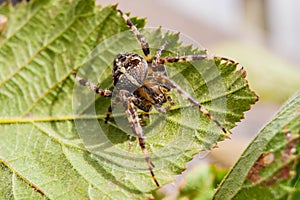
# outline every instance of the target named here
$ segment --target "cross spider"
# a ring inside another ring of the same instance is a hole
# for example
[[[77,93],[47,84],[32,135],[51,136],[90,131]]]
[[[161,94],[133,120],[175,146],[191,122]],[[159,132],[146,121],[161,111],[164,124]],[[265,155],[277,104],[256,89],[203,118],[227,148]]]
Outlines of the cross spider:
[[[112,73],[113,83],[118,101],[121,101],[126,111],[127,118],[131,126],[134,135],[138,141],[145,158],[149,170],[153,180],[158,188],[160,185],[153,172],[154,164],[152,163],[145,145],[145,140],[143,134],[143,130],[135,107],[148,113],[153,107],[158,111],[164,113],[168,111],[174,103],[169,93],[172,90],[178,93],[184,98],[197,108],[212,121],[227,135],[231,133],[222,126],[220,122],[213,117],[205,108],[173,81],[168,77],[163,63],[187,62],[206,59],[207,59],[207,54],[201,54],[182,56],[170,56],[161,58],[161,54],[167,44],[166,42],[159,48],[153,58],[150,55],[150,51],[149,46],[144,36],[139,31],[127,15],[118,10],[125,22],[137,38],[141,45],[145,58],[137,54],[128,52],[118,54],[113,61],[113,68]],[[76,80],[79,84],[92,90],[99,95],[105,97],[113,97],[113,92],[106,89],[102,89],[78,76],[75,70],[72,70]],[[105,122],[109,120],[110,115],[112,111],[111,105],[108,110]],[[215,59],[223,60],[234,63],[232,60],[221,57],[212,57]],[[163,108],[162,105],[168,102],[169,106]]]

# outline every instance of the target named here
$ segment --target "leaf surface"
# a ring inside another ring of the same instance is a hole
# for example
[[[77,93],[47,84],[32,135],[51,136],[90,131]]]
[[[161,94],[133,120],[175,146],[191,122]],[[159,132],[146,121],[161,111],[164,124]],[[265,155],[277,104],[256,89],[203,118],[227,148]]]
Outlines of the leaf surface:
[[[219,187],[215,194],[214,199],[299,199],[300,194],[299,189],[299,174],[300,170],[299,166],[300,111],[300,92],[297,92],[292,98],[285,103],[276,115],[260,132],[244,152],[241,157]]]
[[[96,96],[75,82],[71,75],[72,69],[77,69],[81,76],[94,82],[105,88],[112,88],[111,72],[113,59],[118,53],[131,50],[143,55],[139,44],[113,6],[102,8],[94,6],[94,0],[70,1],[31,1],[27,4],[21,4],[16,7],[2,6],[0,12],[9,18],[7,28],[1,33],[0,46],[0,119],[0,141],[1,183],[0,196],[15,198],[24,195],[29,198],[72,199],[96,199],[100,197],[110,199],[143,199],[150,196],[156,188],[147,169],[143,155],[137,142],[131,136],[131,131],[121,105],[117,105],[108,124],[104,124],[105,114],[111,100]],[[215,143],[224,139],[224,135],[218,127],[176,93],[171,93],[176,105],[165,115],[152,111],[148,118],[142,112],[138,112],[146,123],[143,128],[151,158],[155,165],[155,173],[160,183],[164,184],[173,180],[173,175],[181,173],[185,167],[185,163],[200,151],[212,148]],[[249,88],[244,71],[232,63],[209,59],[199,62],[170,64],[166,66],[170,77],[201,103],[229,130],[243,117],[243,113],[258,99]],[[183,46],[179,41],[179,34],[165,33],[160,29],[142,29],[150,45],[152,54],[162,45],[164,41],[168,41],[168,46],[163,56],[180,54],[185,55],[203,52],[190,46]],[[143,19],[131,18],[141,29],[145,23]]]

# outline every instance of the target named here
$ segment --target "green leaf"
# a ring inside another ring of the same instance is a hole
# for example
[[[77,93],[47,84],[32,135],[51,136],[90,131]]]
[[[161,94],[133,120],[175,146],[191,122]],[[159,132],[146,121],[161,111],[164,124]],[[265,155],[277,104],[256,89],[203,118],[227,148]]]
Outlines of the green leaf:
[[[272,121],[265,126],[247,148],[231,171],[223,181],[215,194],[214,199],[295,199],[299,199],[300,191],[299,179],[300,175],[299,151],[300,145],[299,141],[300,135],[300,92],[297,92],[294,96],[283,105]]]
[[[28,198],[73,199],[105,198],[110,199],[144,199],[157,189],[146,166],[145,160],[138,144],[132,136],[122,105],[116,105],[112,118],[108,124],[104,124],[105,114],[111,99],[95,97],[94,93],[76,83],[71,75],[72,69],[77,69],[80,76],[99,84],[103,88],[112,88],[111,72],[113,59],[119,52],[132,51],[142,55],[140,45],[114,6],[102,8],[94,6],[94,0],[82,0],[56,1],[31,1],[27,4],[21,4],[16,7],[1,6],[0,13],[8,17],[8,23],[0,38],[0,106],[0,141],[1,183],[0,196],[6,196],[10,198],[17,198],[23,194]],[[225,136],[217,126],[177,94],[171,93],[176,105],[165,115],[151,110],[149,117],[139,112],[145,124],[143,128],[146,140],[146,145],[155,166],[155,174],[162,185],[173,181],[173,175],[181,173],[185,169],[185,165],[197,152],[212,148],[216,142],[223,140]],[[249,88],[243,69],[236,70],[237,66],[229,62],[208,59],[184,64],[179,63],[166,65],[169,76],[192,95],[228,129],[232,128],[243,116],[243,112],[250,109],[250,105],[256,102],[257,97]],[[203,52],[190,46],[183,46],[179,40],[179,35],[168,32],[164,34],[162,29],[142,29],[150,45],[152,54],[167,40],[169,45],[163,55],[185,55]],[[134,18],[134,22],[142,28],[145,23],[144,19]]]

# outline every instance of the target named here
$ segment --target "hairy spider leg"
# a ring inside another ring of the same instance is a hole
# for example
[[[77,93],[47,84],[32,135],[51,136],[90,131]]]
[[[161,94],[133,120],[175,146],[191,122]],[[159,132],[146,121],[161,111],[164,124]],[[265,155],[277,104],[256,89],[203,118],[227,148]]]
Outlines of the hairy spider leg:
[[[115,105],[119,102],[120,102],[120,98],[117,96],[116,95],[114,100],[112,100],[111,104],[108,108],[106,113],[105,124],[107,124],[109,120]]]
[[[150,52],[149,45],[145,38],[139,31],[137,28],[130,19],[127,15],[120,10],[117,11],[122,15],[122,16],[124,20],[134,34],[136,36],[140,43],[144,54],[146,58],[146,60],[149,64],[151,61],[151,57]]]
[[[157,64],[161,56],[162,52],[165,48],[167,44],[167,42],[164,42],[162,46],[157,50],[152,62],[152,64],[155,64],[153,65]]]
[[[98,87],[94,84],[90,82],[85,80],[77,75],[77,74],[75,70],[73,70],[72,73],[75,77],[76,81],[81,85],[88,88],[88,89],[92,90],[99,95],[105,97],[112,97],[112,91],[106,89],[102,89]]]
[[[135,102],[135,97],[129,94],[129,92],[125,90],[121,90],[120,93],[121,99],[126,110],[126,114],[134,134],[139,142],[139,144],[141,148],[143,153],[149,170],[151,174],[153,180],[158,187],[160,186],[157,180],[153,171],[154,165],[151,161],[150,157],[145,145],[145,140],[143,134],[143,130],[140,124],[140,121],[137,113],[135,109],[134,100]]]
[[[233,64],[238,65],[238,63],[233,60],[223,57],[215,56],[213,56],[214,59],[221,60],[225,61],[230,62]]]
[[[112,108],[113,110],[112,105],[110,105],[107,110],[106,116],[105,119],[105,124],[107,124],[109,120],[112,113]]]
[[[160,57],[167,44],[167,42],[163,42],[165,43],[157,50],[155,55],[150,66],[150,70],[148,70],[148,76],[149,76],[153,77],[153,73],[161,73],[166,76],[167,76],[167,73],[165,68],[163,64],[159,64]]]
[[[188,62],[198,60],[202,60],[207,59],[207,55],[205,54],[194,54],[196,55],[179,56],[171,56],[160,58],[157,63],[162,65],[163,64],[167,63],[184,62]]]
[[[198,107],[198,109],[218,126],[228,137],[231,133],[231,132],[226,130],[217,119],[214,118],[212,114],[208,111],[199,103],[186,92],[179,86],[174,82],[167,77],[162,75],[158,75],[160,76],[157,76],[158,81],[163,82],[161,83],[165,84],[170,87],[178,93],[192,104],[197,107]]]

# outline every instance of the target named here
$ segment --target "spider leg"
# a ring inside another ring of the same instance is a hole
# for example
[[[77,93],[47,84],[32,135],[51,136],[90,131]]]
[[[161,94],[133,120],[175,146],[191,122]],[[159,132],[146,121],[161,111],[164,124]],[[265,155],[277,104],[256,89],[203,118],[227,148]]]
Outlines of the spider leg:
[[[101,96],[106,97],[111,97],[112,95],[112,91],[106,89],[102,89],[93,84],[94,83],[89,82],[78,76],[75,70],[73,70],[72,73],[75,77],[76,81],[81,85],[86,87],[91,90],[93,90],[93,91]]]
[[[145,139],[144,139],[142,127],[141,127],[137,112],[136,112],[134,104],[135,98],[134,96],[128,96],[128,91],[122,90],[120,92],[121,99],[126,110],[126,112],[125,110],[129,122],[132,128],[134,134],[139,142],[139,144],[144,155],[148,168],[155,183],[158,187],[160,186],[157,180],[153,171],[154,165],[151,161],[147,150],[145,144]]]
[[[113,101],[112,101],[110,106],[108,108],[106,113],[106,117],[104,122],[106,123],[104,124],[107,124],[109,120],[115,105],[119,102],[120,102],[120,99],[117,95]]]
[[[117,11],[122,15],[122,16],[124,20],[134,34],[137,38],[141,44],[142,49],[146,58],[146,60],[149,64],[151,60],[149,45],[146,40],[144,36],[141,34],[137,28],[130,19],[127,15],[120,10]]]
[[[157,80],[167,85],[177,92],[183,97],[187,100],[192,104],[197,107],[198,107],[199,110],[216,124],[226,135],[231,134],[231,132],[226,130],[217,119],[215,119],[213,115],[208,111],[199,103],[186,92],[179,86],[168,77],[167,76],[159,75],[158,77],[157,75]]]
[[[112,113],[112,107],[111,104],[108,108],[106,115],[105,122],[105,124],[107,124],[109,120]]]
[[[151,66],[152,70],[150,70],[149,75],[153,76],[152,75],[153,71],[155,74],[155,72],[163,74],[165,76],[167,76],[167,73],[165,68],[163,64],[165,63],[184,62],[188,62],[196,60],[202,60],[208,58],[207,54],[199,54],[183,56],[170,56],[162,58],[160,57],[167,44],[167,42],[165,42],[157,51],[153,59],[152,64]],[[232,60],[224,57],[215,56],[211,57],[214,59],[221,60],[235,64],[235,61]]]
[[[167,76],[167,73],[165,68],[164,65],[159,63],[160,57],[167,44],[167,42],[164,42],[164,43],[157,51],[155,55],[151,64],[150,66],[149,64],[148,75],[148,76],[152,76],[153,78],[153,73],[161,73]]]
[[[166,63],[183,62],[188,62],[196,60],[202,60],[207,58],[207,55],[205,54],[195,54],[195,55],[179,56],[170,56],[162,58],[160,58],[157,62],[157,63],[162,65],[162,64]]]
[[[164,65],[166,63],[183,62],[188,62],[196,60],[202,60],[207,58],[207,55],[205,54],[195,54],[197,55],[179,56],[170,56],[161,58],[156,56],[152,63],[152,68],[154,76],[158,76],[161,74],[162,74],[167,77],[167,73],[166,69]],[[160,50],[159,48],[158,53]],[[160,57],[160,54],[159,55]]]
[[[237,65],[239,63],[237,63],[233,60],[223,57],[215,56],[213,56],[214,59],[221,60],[228,62],[232,62],[230,63],[235,64]]]
[[[158,49],[153,59],[153,63],[152,61],[153,64],[157,64],[159,60],[163,50],[164,50],[167,44],[167,42],[164,42],[162,46]]]
[[[194,54],[196,55],[179,56],[170,56],[158,59],[157,64],[158,66],[159,64],[161,65],[165,63],[183,62],[188,62],[196,60],[203,60],[208,58],[212,58],[218,60],[222,60],[228,62],[230,62],[234,64],[238,64],[233,60],[223,57],[216,56],[210,57],[209,57],[205,54]]]

